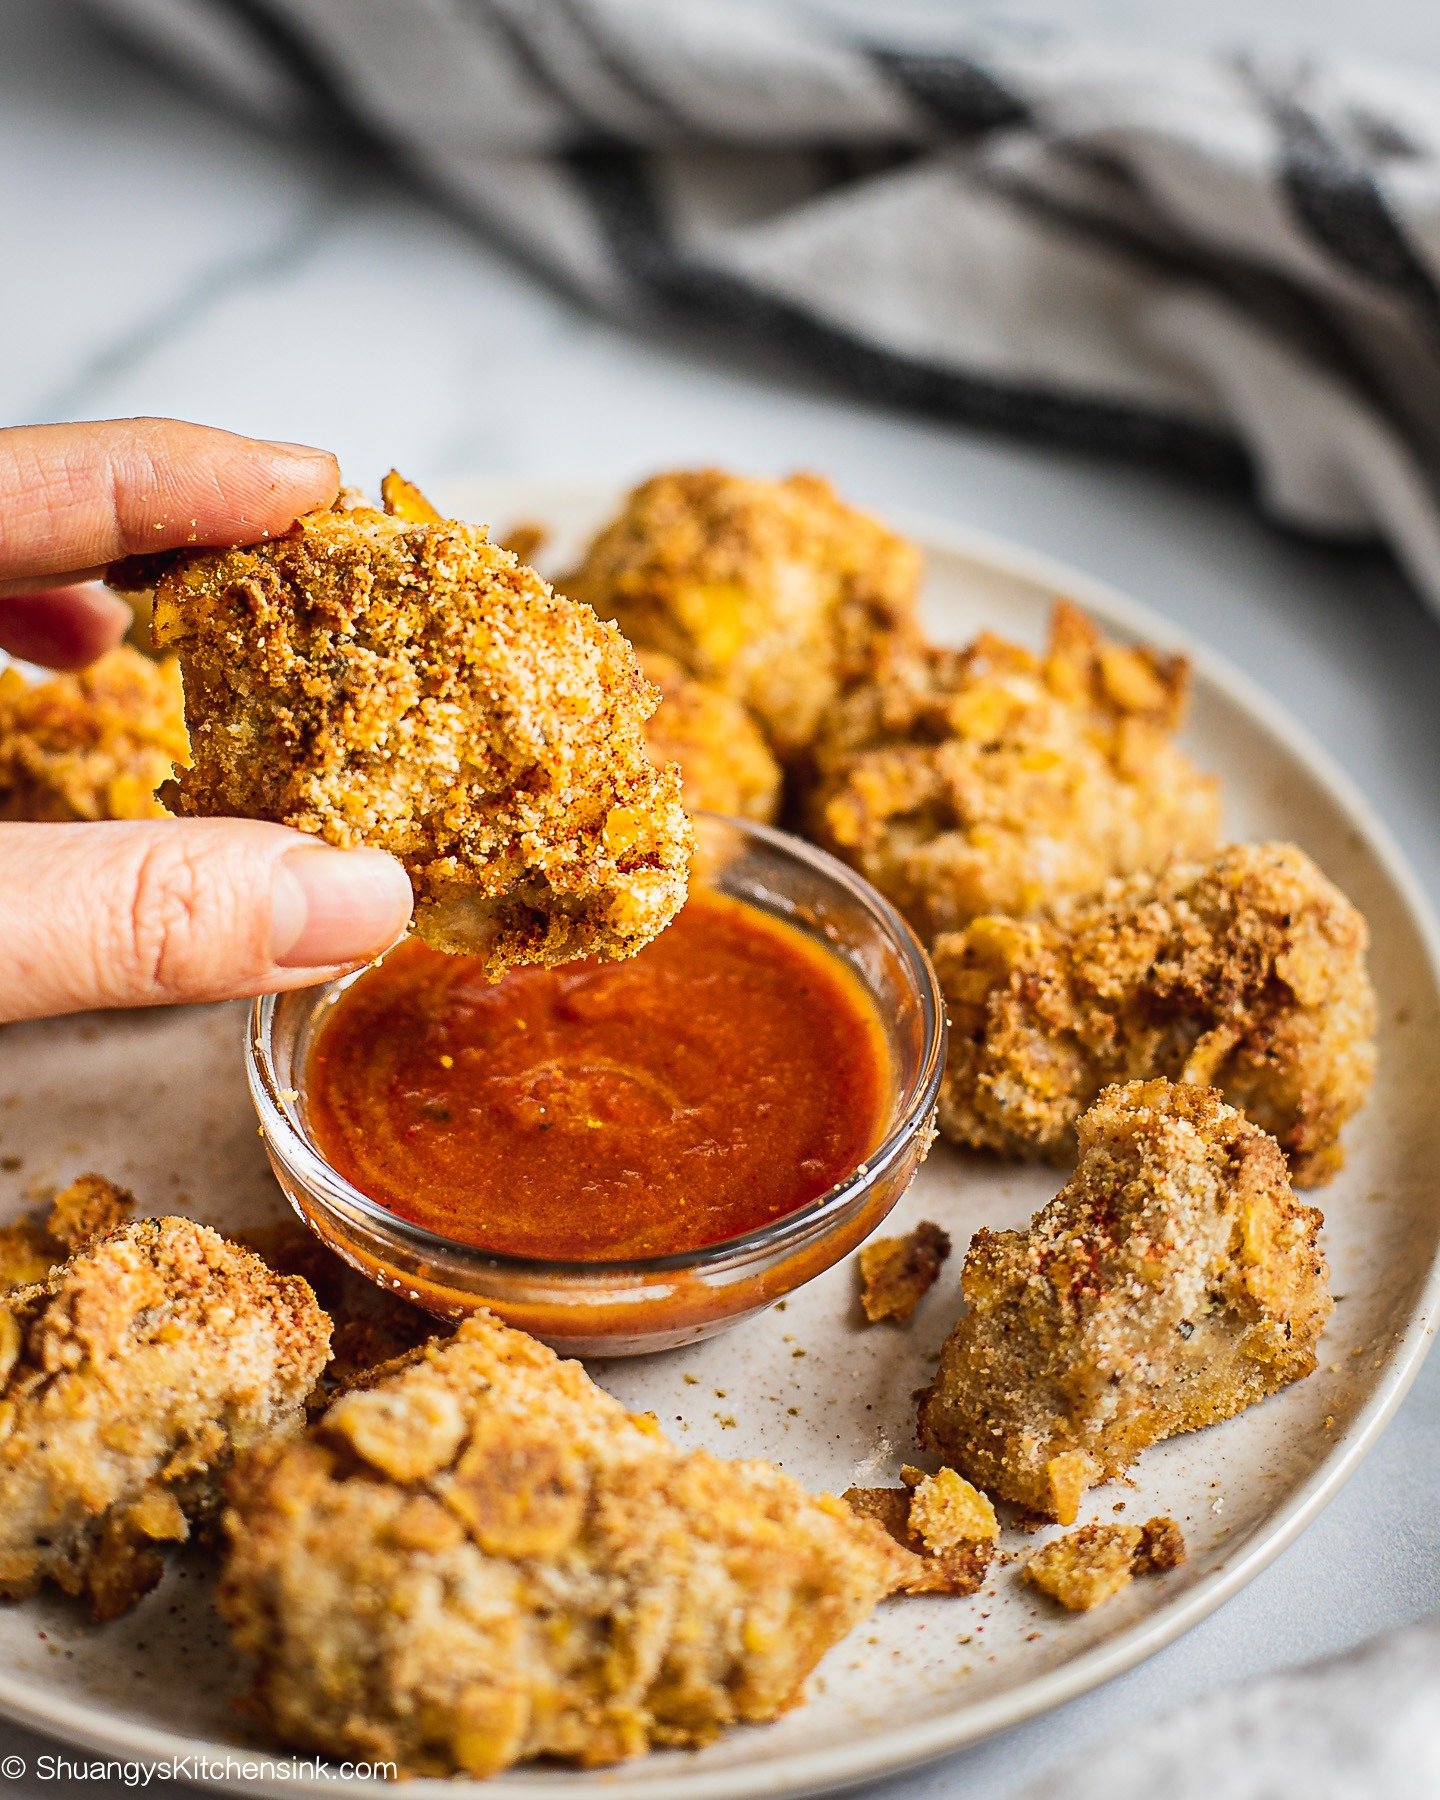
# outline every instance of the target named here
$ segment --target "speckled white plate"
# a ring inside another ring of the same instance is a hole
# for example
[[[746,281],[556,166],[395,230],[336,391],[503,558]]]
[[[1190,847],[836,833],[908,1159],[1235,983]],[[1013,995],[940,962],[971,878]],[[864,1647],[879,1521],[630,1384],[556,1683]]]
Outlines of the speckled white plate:
[[[1082,1517],[1143,1519],[1160,1510],[1182,1521],[1192,1554],[1179,1571],[1139,1582],[1092,1616],[1058,1616],[1002,1567],[978,1598],[893,1600],[825,1660],[803,1706],[772,1726],[735,1731],[700,1754],[662,1753],[608,1774],[534,1769],[490,1782],[484,1792],[540,1800],[617,1791],[640,1800],[738,1800],[829,1791],[914,1764],[1069,1699],[1157,1650],[1235,1592],[1315,1516],[1370,1448],[1417,1370],[1437,1314],[1440,1142],[1440,981],[1435,930],[1416,885],[1380,824],[1342,774],[1247,680],[1200,652],[1188,745],[1224,782],[1232,835],[1297,839],[1368,914],[1383,1016],[1380,1073],[1371,1103],[1349,1132],[1346,1171],[1319,1194],[1338,1303],[1315,1376],[1240,1418],[1147,1452],[1132,1487],[1115,1484],[1089,1496]],[[955,1310],[959,1256],[974,1226],[1019,1224],[1057,1188],[1056,1175],[971,1160],[939,1146],[893,1217],[896,1226],[931,1217],[950,1229],[958,1250],[909,1331],[858,1325],[852,1268],[843,1264],[771,1313],[696,1348],[593,1370],[628,1405],[653,1409],[680,1444],[771,1458],[817,1490],[893,1480],[912,1440],[913,1390],[925,1382]],[[181,1209],[223,1227],[280,1216],[281,1204],[265,1163],[241,1074],[241,1009],[219,1008],[29,1024],[0,1032],[0,1154],[12,1203],[91,1166],[131,1184],[151,1210]],[[237,1676],[209,1607],[207,1566],[184,1557],[131,1616],[97,1630],[57,1598],[0,1609],[0,1712],[114,1756],[234,1758],[215,1784],[274,1794],[335,1794],[336,1778],[246,1778],[242,1733],[231,1708]],[[928,618],[936,637],[961,642],[982,625],[1038,644],[1053,595],[1068,592],[1119,633],[1173,643],[1178,633],[1134,603],[1066,569],[970,533],[908,520],[929,551]],[[558,569],[613,497],[597,490],[476,483],[441,496],[454,511],[505,526],[538,517],[559,528],[541,563]],[[416,1782],[407,1794],[455,1794],[456,1784]]]

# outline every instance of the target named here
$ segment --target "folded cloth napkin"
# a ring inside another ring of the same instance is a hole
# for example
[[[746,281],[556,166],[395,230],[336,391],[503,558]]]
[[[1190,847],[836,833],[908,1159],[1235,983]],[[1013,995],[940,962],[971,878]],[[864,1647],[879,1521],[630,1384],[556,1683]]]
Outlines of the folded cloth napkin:
[[[1025,1787],[1015,1800],[1264,1800],[1433,1800],[1440,1791],[1440,1623],[1432,1620],[1318,1664],[1210,1695],[1072,1759],[1066,1768]]]
[[[873,396],[972,422],[1254,481],[1265,506],[1286,525],[1327,536],[1386,539],[1419,588],[1440,608],[1440,81],[1405,71],[1258,58],[1168,56],[975,30],[953,15],[901,24],[889,6],[857,15],[756,0],[93,0],[91,6],[272,120],[295,121],[318,108],[359,127],[570,286],[621,314],[668,306],[743,339],[765,339]]]

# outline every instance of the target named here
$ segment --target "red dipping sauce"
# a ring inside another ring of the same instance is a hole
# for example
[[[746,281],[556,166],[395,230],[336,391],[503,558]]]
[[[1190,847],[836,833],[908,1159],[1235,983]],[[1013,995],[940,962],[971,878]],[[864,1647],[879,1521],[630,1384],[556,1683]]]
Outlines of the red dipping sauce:
[[[637,1258],[695,1250],[770,1224],[814,1200],[853,1172],[880,1143],[889,1124],[891,1068],[883,1026],[860,982],[838,958],[757,907],[700,890],[661,936],[628,962],[514,970],[494,985],[468,960],[407,941],[346,989],[318,1034],[305,1075],[308,1124],[317,1147],[341,1176],[396,1215],[445,1237],[500,1254],[569,1261]]]

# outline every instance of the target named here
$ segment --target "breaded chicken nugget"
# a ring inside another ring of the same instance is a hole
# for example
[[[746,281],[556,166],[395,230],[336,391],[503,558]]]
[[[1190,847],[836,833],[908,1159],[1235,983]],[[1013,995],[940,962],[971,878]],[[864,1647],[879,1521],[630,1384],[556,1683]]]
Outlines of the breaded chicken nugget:
[[[163,817],[166,811],[154,792],[187,753],[180,670],[174,657],[155,661],[127,645],[118,646],[81,671],[30,682],[13,666],[0,673],[0,820],[52,822]]]
[[[953,1025],[939,1111],[940,1128],[955,1141],[1012,1155],[1066,1160],[1074,1153],[1074,1121],[1109,1081],[1158,1075],[1216,1087],[1286,1150],[1296,1186],[1314,1186],[1341,1164],[1340,1129],[1366,1098],[1375,1062],[1376,1001],[1364,962],[1369,936],[1363,917],[1299,849],[1286,843],[1231,848],[1209,863],[1176,863],[1161,873],[1114,882],[1093,898],[1065,902],[1037,922],[985,916],[935,942],[933,954]]]
[[[1315,1369],[1315,1346],[1332,1309],[1317,1210],[1296,1203],[1279,1146],[1209,1089],[1157,1080],[1109,1088],[1079,1121],[1080,1162],[1072,1179],[1023,1231],[976,1232],[961,1275],[967,1308],[950,1335],[919,1414],[920,1440],[989,1492],[1070,1524],[1085,1489],[1125,1471],[1141,1450],[1157,1441],[1231,1416]]]
[[[691,837],[675,769],[656,769],[645,751],[644,723],[659,701],[622,638],[587,608],[558,596],[475,526],[420,517],[433,509],[397,478],[387,480],[390,514],[345,499],[273,541],[231,551],[182,550],[118,572],[120,583],[155,582],[154,640],[180,653],[193,760],[163,792],[176,813],[267,818],[314,833],[343,848],[366,843],[395,853],[415,885],[417,932],[435,947],[480,955],[496,978],[511,964],[629,956],[667,924],[684,900]]]
[[[1113,875],[1158,866],[1176,855],[1205,855],[1217,845],[1219,816],[1217,784],[1198,773],[1171,740],[1184,706],[1187,672],[1184,660],[1104,642],[1076,608],[1060,605],[1044,658],[986,632],[963,650],[899,645],[886,655],[875,679],[859,683],[834,707],[814,745],[816,776],[806,807],[810,835],[857,868],[896,905],[925,939],[984,913],[1028,914],[1065,895],[1092,891]]]
[[[615,621],[634,644],[671,655],[694,677],[720,687],[749,706],[782,763],[802,754],[840,687],[870,667],[877,641],[897,632],[914,635],[921,562],[918,550],[875,519],[844,504],[827,481],[809,473],[771,482],[704,468],[659,474],[632,491],[617,517],[598,534],[578,569],[556,585]]]
[[[734,1722],[770,1719],[794,1704],[820,1655],[904,1579],[912,1557],[835,1498],[810,1496],[771,1465],[679,1453],[646,1415],[631,1415],[591,1383],[582,1368],[484,1314],[463,1322],[454,1336],[377,1372],[373,1385],[344,1394],[303,1439],[259,1450],[233,1474],[219,1605],[253,1667],[251,1711],[285,1742],[327,1753],[395,1761],[405,1773],[485,1775],[545,1755],[594,1766],[635,1755],[651,1744],[700,1745]]]
[[[237,1450],[301,1423],[306,1396],[326,1360],[330,1326],[303,1280],[274,1276],[257,1257],[187,1219],[132,1222],[85,1246],[43,1281],[8,1293],[0,1307],[0,1596],[27,1597],[49,1578],[69,1594],[85,1594],[96,1619],[116,1617],[152,1587],[163,1571],[156,1544],[184,1540],[217,1506],[220,1479]]]
[[[646,744],[657,767],[675,763],[681,768],[683,800],[688,810],[706,810],[769,824],[779,817],[782,773],[757,724],[743,704],[721,688],[691,678],[673,658],[657,651],[638,651],[641,669],[661,692],[662,702],[646,727]]]

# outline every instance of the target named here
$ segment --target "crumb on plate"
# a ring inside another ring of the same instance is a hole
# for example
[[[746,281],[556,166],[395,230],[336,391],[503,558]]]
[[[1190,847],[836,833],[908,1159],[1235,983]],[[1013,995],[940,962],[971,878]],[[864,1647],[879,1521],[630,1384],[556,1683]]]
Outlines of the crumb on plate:
[[[930,1221],[922,1221],[902,1236],[872,1239],[860,1248],[858,1260],[861,1306],[868,1322],[890,1321],[901,1325],[910,1322],[921,1300],[935,1282],[952,1249],[948,1233]]]

